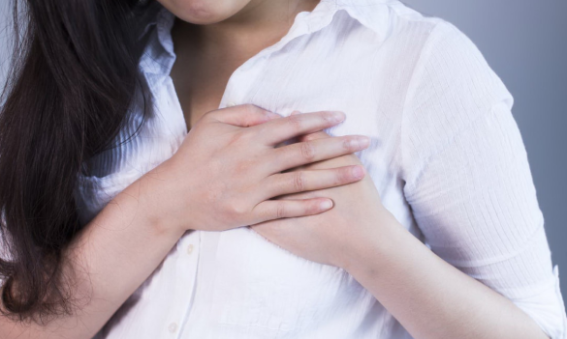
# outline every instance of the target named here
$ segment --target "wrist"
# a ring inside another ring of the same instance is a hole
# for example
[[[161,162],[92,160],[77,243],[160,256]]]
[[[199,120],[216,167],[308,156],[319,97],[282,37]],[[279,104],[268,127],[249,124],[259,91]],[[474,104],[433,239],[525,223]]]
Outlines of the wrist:
[[[349,255],[345,257],[342,263],[342,268],[358,280],[356,277],[374,275],[380,271],[384,272],[388,265],[395,265],[395,256],[399,254],[404,242],[408,236],[413,237],[397,220],[390,212],[383,208],[375,218],[367,218],[372,223],[365,227],[374,233],[360,240],[353,250],[349,251]]]
[[[125,190],[125,194],[128,194],[136,199],[139,205],[140,217],[147,221],[156,232],[160,234],[181,234],[187,230],[186,223],[182,223],[173,211],[176,209],[175,203],[180,203],[172,200],[172,192],[169,188],[172,179],[168,177],[168,171],[165,166],[167,164],[163,163],[142,176]]]

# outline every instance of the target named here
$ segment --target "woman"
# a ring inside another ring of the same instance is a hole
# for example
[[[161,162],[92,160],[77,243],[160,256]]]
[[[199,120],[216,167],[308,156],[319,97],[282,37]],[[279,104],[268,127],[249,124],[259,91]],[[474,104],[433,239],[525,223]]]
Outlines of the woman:
[[[558,283],[558,267],[553,268],[522,138],[511,114],[512,97],[471,41],[452,25],[440,19],[425,17],[394,0],[238,0],[85,1],[69,2],[28,0],[31,15],[26,58],[11,84],[0,122],[0,201],[4,214],[3,308],[8,316],[0,321],[1,338],[27,337],[45,338],[317,338],[566,338],[566,317]]]

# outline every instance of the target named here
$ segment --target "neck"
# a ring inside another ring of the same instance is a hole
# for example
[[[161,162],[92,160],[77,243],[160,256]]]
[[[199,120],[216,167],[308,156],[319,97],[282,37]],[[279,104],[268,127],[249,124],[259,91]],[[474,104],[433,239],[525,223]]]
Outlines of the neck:
[[[284,36],[291,26],[296,15],[302,11],[311,11],[318,4],[320,0],[251,0],[241,11],[229,18],[218,23],[203,25],[197,25],[177,20],[175,26],[176,36],[184,40],[198,51],[205,54],[224,54],[229,51],[233,55],[241,55],[245,57],[254,54],[260,50],[276,42]]]

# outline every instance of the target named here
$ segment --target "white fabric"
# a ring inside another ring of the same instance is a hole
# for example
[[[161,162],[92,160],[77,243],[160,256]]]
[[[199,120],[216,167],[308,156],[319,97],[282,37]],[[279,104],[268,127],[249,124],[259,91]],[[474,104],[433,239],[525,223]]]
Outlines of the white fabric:
[[[372,137],[371,147],[358,153],[385,204],[403,226],[448,262],[509,298],[537,322],[552,339],[567,339],[565,308],[559,288],[558,267],[553,267],[540,210],[521,134],[510,110],[514,99],[474,45],[462,32],[444,20],[423,16],[398,1],[376,0],[322,0],[313,11],[299,13],[286,37],[252,57],[232,74],[219,107],[250,102],[286,116],[292,111],[343,110],[348,116],[344,123],[326,130],[333,135],[362,134]],[[247,227],[221,232],[187,232],[152,276],[146,281],[96,337],[116,339],[195,338],[235,339],[254,338],[362,338],[403,339],[412,337],[375,298],[342,269],[309,262],[272,244]],[[88,222],[109,200],[143,174],[172,155],[187,133],[184,118],[169,73],[175,58],[170,32],[174,16],[160,6],[155,20],[149,27],[150,40],[140,65],[149,82],[158,112],[155,118],[144,123],[138,137],[114,151],[107,152],[92,162],[99,174],[81,177],[76,192],[83,221]],[[115,160],[116,168],[108,167]]]

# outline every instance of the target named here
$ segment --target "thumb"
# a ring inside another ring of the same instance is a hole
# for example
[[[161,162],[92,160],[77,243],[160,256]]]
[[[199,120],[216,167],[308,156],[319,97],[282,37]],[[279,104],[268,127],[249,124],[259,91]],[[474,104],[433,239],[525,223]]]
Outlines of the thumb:
[[[283,117],[280,115],[252,104],[243,104],[241,105],[237,105],[216,110],[211,112],[211,117],[220,122],[241,127],[248,127],[261,124],[268,121]]]

